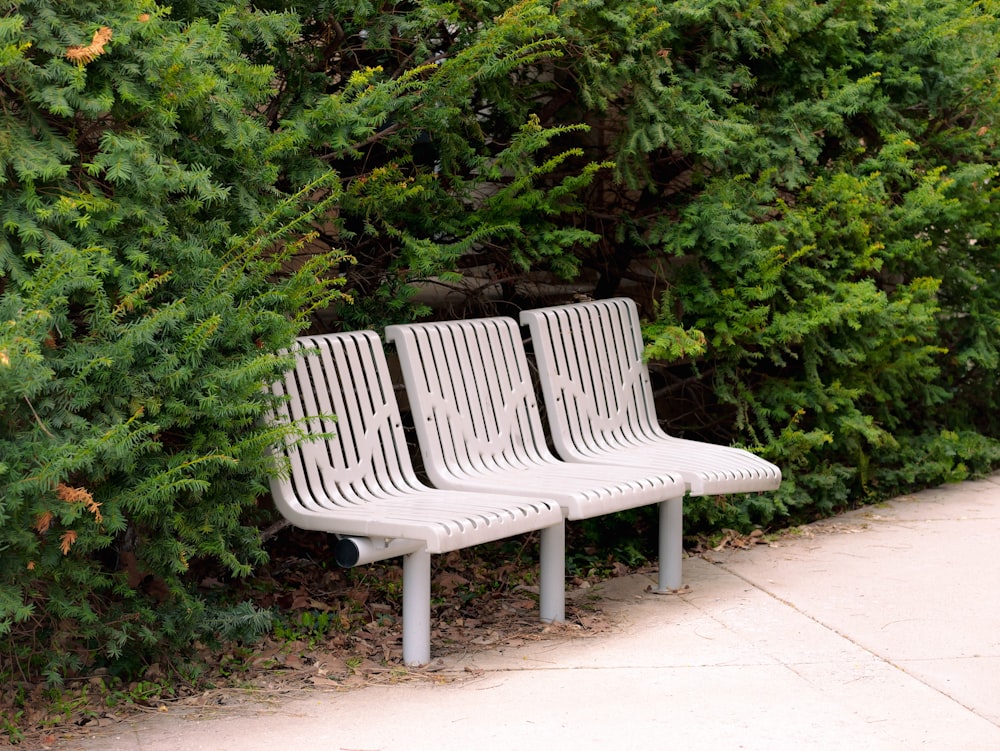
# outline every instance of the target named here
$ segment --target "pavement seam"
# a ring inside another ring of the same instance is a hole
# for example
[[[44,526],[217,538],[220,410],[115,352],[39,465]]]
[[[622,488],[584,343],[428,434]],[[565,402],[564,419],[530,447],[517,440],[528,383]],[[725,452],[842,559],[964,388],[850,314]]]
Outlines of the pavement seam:
[[[1000,724],[959,699],[908,670],[900,664],[857,641],[849,635],[802,609],[794,603],[780,596],[736,571],[730,569],[724,562],[712,562],[723,570],[802,616],[856,647],[885,665],[889,666],[929,689],[933,692],[942,696],[974,715],[999,728]],[[791,665],[779,659],[782,664],[798,674]]]

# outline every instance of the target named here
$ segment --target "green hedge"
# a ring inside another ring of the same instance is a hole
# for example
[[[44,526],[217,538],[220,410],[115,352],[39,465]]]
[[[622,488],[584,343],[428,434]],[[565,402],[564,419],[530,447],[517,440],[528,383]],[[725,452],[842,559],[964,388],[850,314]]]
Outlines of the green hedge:
[[[4,3],[0,27],[1,134],[0,163],[0,487],[0,660],[7,678],[44,671],[52,682],[96,662],[135,669],[165,646],[215,636],[221,619],[193,594],[185,573],[199,558],[216,560],[234,575],[247,574],[264,555],[252,518],[272,468],[264,450],[279,434],[259,426],[268,403],[260,386],[284,369],[277,352],[308,324],[311,309],[328,306],[337,295],[328,257],[280,274],[296,247],[273,248],[275,242],[324,206],[306,198],[336,188],[332,178],[281,190],[276,162],[283,144],[253,112],[270,96],[274,70],[247,62],[238,39],[295,33],[294,19],[273,19],[234,9],[187,25],[146,3],[42,2]],[[248,633],[268,627],[267,615],[243,608],[229,618]]]
[[[666,427],[677,434],[748,446],[781,465],[787,478],[780,492],[760,497],[694,500],[687,505],[690,525],[787,523],[912,488],[982,473],[996,466],[998,333],[996,216],[998,3],[850,0],[834,3],[790,3],[777,0],[600,0],[378,3],[298,2],[303,38],[285,50],[281,66],[294,72],[280,102],[288,110],[325,92],[349,93],[345,83],[364,71],[366,83],[418,82],[387,103],[382,128],[347,154],[330,138],[317,140],[350,186],[327,242],[348,238],[358,263],[345,273],[360,305],[340,313],[348,326],[374,326],[426,312],[412,301],[415,289],[452,284],[464,291],[434,312],[443,316],[517,312],[522,307],[559,301],[553,282],[593,296],[630,295],[644,306]]]
[[[997,105],[996,64],[1000,34],[997,3],[922,2],[810,4],[711,2],[666,4],[670,54],[667,90],[674,101],[700,104],[704,114],[686,121],[687,143],[673,136],[643,155],[686,160],[690,184],[673,193],[650,170],[634,178],[652,198],[631,221],[630,238],[666,262],[657,322],[691,327],[705,334],[708,348],[688,365],[667,370],[678,378],[696,376],[711,396],[707,403],[732,415],[732,437],[759,449],[783,468],[787,482],[771,498],[734,501],[745,520],[768,523],[788,515],[805,518],[887,495],[989,471],[998,461],[996,365],[1000,320],[997,316]],[[658,110],[655,118],[675,123],[674,113]]]
[[[170,8],[139,0],[7,2],[0,19],[0,636],[5,670],[46,671],[52,681],[100,662],[128,671],[168,646],[268,628],[268,614],[240,606],[227,616],[211,610],[192,589],[191,568],[207,562],[245,576],[264,555],[256,524],[268,515],[266,445],[278,437],[259,426],[268,401],[259,387],[285,366],[275,354],[303,329],[378,327],[431,313],[419,292],[454,287],[460,294],[437,315],[508,313],[578,293],[633,296],[644,306],[665,426],[676,434],[748,446],[782,466],[782,490],[754,497],[700,499],[686,504],[690,529],[787,523],[904,490],[985,472],[997,465],[998,257],[996,228],[998,3],[917,0],[792,3],[774,0],[376,2],[353,0],[182,0]]]

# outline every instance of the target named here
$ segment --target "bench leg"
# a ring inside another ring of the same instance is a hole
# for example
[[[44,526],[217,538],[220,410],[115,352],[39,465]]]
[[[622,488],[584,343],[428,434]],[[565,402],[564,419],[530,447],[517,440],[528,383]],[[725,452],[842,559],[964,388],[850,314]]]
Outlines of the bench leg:
[[[565,622],[565,521],[558,524],[542,529],[540,533],[540,619],[544,622]]]
[[[425,548],[403,556],[403,660],[406,665],[423,665],[430,662],[430,627],[431,555]]]
[[[659,503],[659,564],[658,593],[674,593],[682,588],[683,528],[683,496]]]

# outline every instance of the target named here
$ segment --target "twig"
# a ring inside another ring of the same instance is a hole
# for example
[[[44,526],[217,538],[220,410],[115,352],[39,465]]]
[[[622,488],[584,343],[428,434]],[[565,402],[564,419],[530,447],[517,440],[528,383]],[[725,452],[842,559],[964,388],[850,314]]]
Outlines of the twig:
[[[274,523],[260,533],[260,537],[261,541],[265,541],[276,535],[277,533],[292,525],[288,521],[283,519]]]
[[[23,398],[31,411],[36,421],[45,434],[51,438],[56,438],[45,426],[41,420],[27,396]]]

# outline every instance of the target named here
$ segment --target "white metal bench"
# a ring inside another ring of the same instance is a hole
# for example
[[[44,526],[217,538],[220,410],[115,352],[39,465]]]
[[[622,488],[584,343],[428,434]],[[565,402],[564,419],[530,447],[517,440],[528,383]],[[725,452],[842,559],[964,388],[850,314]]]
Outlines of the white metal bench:
[[[677,590],[681,583],[683,481],[668,471],[638,471],[634,468],[559,461],[547,446],[519,326],[512,318],[496,318],[398,325],[386,328],[386,339],[396,345],[425,468],[433,485],[456,490],[507,492],[555,499],[564,509],[568,519],[583,519],[655,503],[660,505],[661,590]],[[542,572],[564,566],[564,559],[552,560],[542,550]]]
[[[504,493],[437,490],[422,484],[414,474],[381,341],[372,331],[299,338],[296,365],[282,381],[272,385],[273,393],[287,397],[274,420],[295,422],[307,437],[276,449],[289,459],[290,474],[272,478],[271,487],[276,507],[295,526],[339,535],[336,558],[346,566],[403,555],[403,656],[405,664],[422,664],[430,661],[430,556],[535,530],[542,530],[544,558],[563,559],[564,517],[559,504],[536,495],[519,497]],[[564,586],[561,567],[553,572],[541,571],[542,617],[550,621],[563,610]]]
[[[680,473],[692,495],[713,495],[774,490],[781,484],[780,468],[746,450],[673,437],[664,432],[657,421],[648,369],[643,357],[643,347],[637,307],[632,299],[618,298],[523,311],[519,320],[528,327],[553,442],[557,454],[566,461],[575,462],[626,464],[646,470],[654,469]]]

